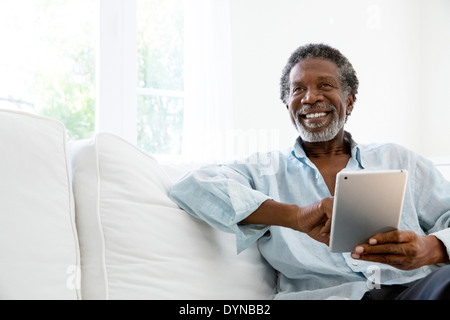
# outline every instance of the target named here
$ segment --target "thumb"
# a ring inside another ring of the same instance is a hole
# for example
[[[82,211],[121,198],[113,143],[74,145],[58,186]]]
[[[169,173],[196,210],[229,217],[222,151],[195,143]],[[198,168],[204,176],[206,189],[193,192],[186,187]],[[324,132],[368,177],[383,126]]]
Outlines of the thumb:
[[[325,213],[328,218],[331,219],[332,217],[333,208],[334,202],[334,197],[330,197],[328,198],[324,198],[321,203],[322,207],[321,208],[323,212],[324,213]]]
[[[325,224],[320,231],[320,233],[325,234],[330,233],[331,229],[331,219],[328,219],[325,223]]]

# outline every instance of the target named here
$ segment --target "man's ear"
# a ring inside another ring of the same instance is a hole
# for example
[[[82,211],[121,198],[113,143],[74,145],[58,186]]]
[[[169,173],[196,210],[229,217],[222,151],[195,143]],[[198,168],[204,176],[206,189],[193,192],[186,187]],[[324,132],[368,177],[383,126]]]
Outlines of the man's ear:
[[[355,94],[349,94],[347,97],[347,105],[346,114],[349,115],[352,113],[355,101],[356,101],[356,97]]]

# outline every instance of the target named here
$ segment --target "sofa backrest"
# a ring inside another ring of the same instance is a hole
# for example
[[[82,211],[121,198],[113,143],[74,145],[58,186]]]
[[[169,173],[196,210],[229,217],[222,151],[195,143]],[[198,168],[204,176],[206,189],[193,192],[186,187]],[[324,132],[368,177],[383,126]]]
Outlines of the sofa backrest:
[[[79,256],[77,236],[74,218],[74,205],[66,147],[66,132],[64,126],[56,120],[8,110],[0,110],[0,299],[77,299],[81,297],[79,287]]]
[[[79,236],[82,267],[82,299],[264,299],[269,297],[275,286],[275,273],[260,255],[255,246],[237,256],[234,235],[223,233],[190,216],[169,199],[168,192],[173,180],[187,170],[188,166],[166,166],[165,170],[155,158],[116,136],[104,133],[95,135],[92,139],[76,141],[69,143],[73,173],[73,184],[77,214],[76,218]]]

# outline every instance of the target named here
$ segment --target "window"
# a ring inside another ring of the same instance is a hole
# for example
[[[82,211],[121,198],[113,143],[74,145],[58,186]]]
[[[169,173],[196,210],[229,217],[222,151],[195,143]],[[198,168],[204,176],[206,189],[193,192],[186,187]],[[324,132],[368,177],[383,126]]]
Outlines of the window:
[[[96,132],[108,132],[118,135],[148,152],[156,154],[190,154],[202,156],[201,151],[222,152],[231,117],[231,65],[229,61],[229,27],[227,2],[204,0],[28,0],[6,1],[0,0],[0,35],[4,45],[0,51],[0,108],[11,108],[29,111],[59,119],[65,124],[70,139],[90,138]]]
[[[100,1],[86,0],[20,0],[0,2],[0,36],[7,45],[3,47],[0,54],[0,107],[29,111],[61,120],[66,126],[70,139],[88,138],[95,132],[97,96],[103,97],[95,91],[109,86],[96,87],[97,51],[99,44],[99,17],[104,18],[106,24],[117,18],[113,15],[123,14],[122,9],[133,8],[132,1],[104,1],[100,7]],[[128,24],[137,28],[137,44],[130,48],[137,48],[137,53],[120,57],[129,61],[101,61],[100,65],[109,68],[107,64],[123,64],[122,70],[137,61],[137,70],[132,76],[137,78],[134,92],[137,96],[137,112],[130,112],[136,115],[138,145],[148,151],[158,153],[181,153],[184,84],[183,71],[183,0],[138,0],[135,11],[122,21],[114,21],[119,25]],[[111,37],[111,42],[117,42],[118,38],[113,38],[114,27],[101,29],[100,39]],[[105,55],[112,56],[118,43],[109,43],[105,48],[109,48]],[[131,28],[120,28],[121,37],[128,39]],[[102,114],[109,122],[113,106]],[[112,95],[111,91],[105,89],[104,95]],[[100,78],[102,82],[111,81]]]
[[[0,1],[0,37],[3,43],[0,52],[0,108],[14,109],[32,112],[59,119],[66,125],[70,138],[77,139],[91,136],[94,132],[95,116],[95,55],[97,39],[96,27],[98,22],[98,2],[91,0],[61,0],[57,1],[35,0]]]
[[[137,0],[137,28],[138,32],[137,39],[138,59],[137,122],[137,140],[138,146],[153,153],[172,154],[180,154],[182,150],[182,139],[184,100],[184,13],[183,0]]]

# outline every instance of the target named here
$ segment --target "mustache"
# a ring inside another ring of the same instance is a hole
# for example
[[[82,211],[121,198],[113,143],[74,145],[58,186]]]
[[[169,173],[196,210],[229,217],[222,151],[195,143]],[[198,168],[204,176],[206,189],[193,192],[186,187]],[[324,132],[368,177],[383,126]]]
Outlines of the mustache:
[[[312,109],[322,109],[328,111],[332,111],[337,112],[337,108],[332,104],[326,105],[328,104],[321,103],[317,103],[315,104],[304,104],[302,108],[296,111],[296,116],[297,118],[301,116],[301,114],[302,114]]]

